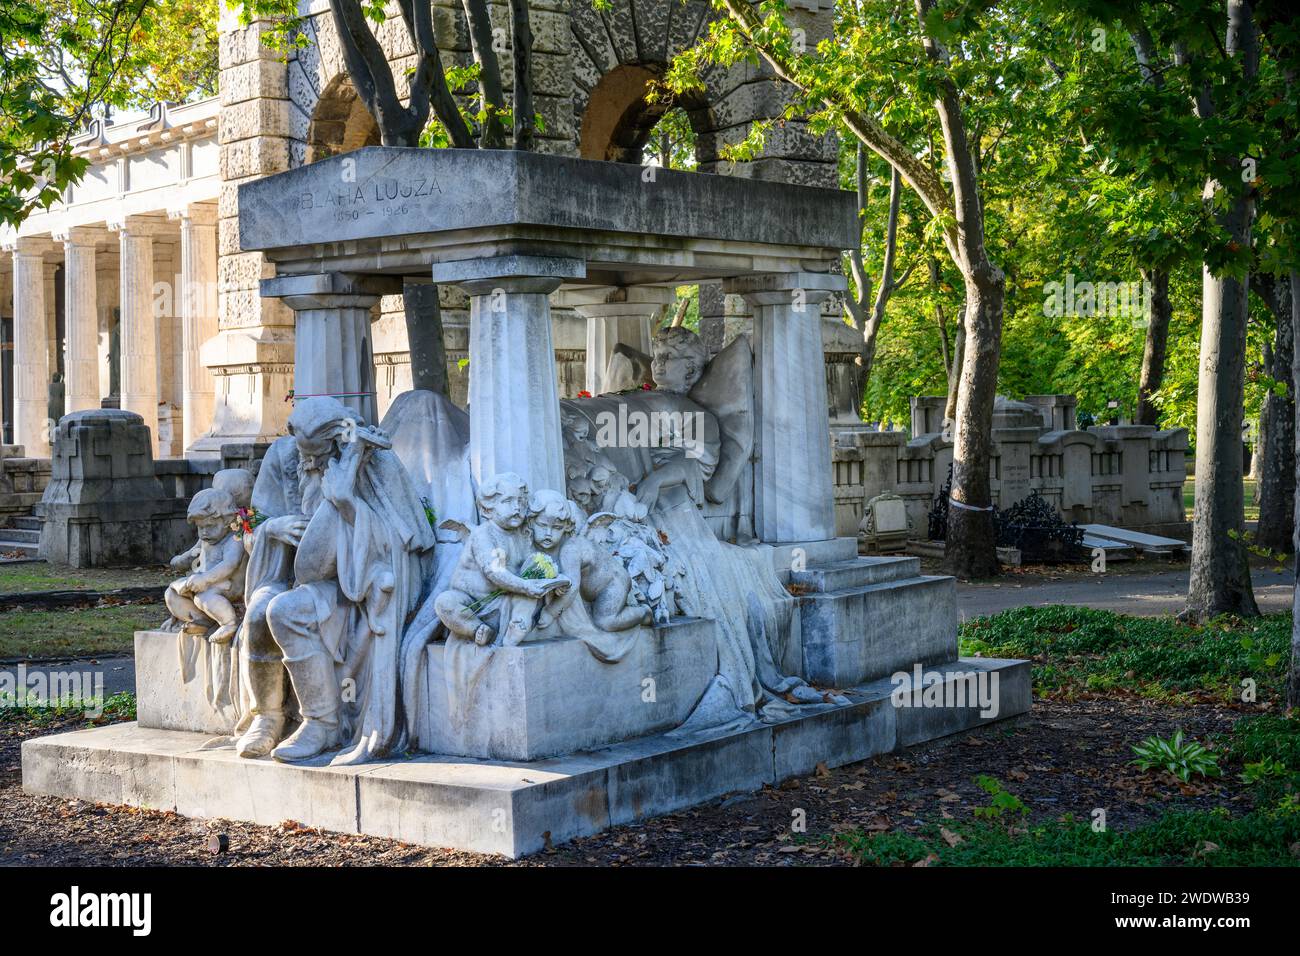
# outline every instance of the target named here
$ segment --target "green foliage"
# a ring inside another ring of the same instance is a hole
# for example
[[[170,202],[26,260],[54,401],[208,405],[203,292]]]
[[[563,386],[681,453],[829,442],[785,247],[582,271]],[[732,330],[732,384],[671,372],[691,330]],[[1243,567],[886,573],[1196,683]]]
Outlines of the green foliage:
[[[1167,813],[1158,820],[1127,830],[1094,830],[1090,824],[1066,817],[1058,821],[1022,827],[1009,827],[993,821],[930,823],[917,835],[894,832],[870,833],[855,830],[834,835],[833,841],[864,864],[906,866],[931,857],[931,865],[958,866],[1297,866],[1300,861],[1289,849],[1300,837],[1300,813],[1258,810],[1236,818],[1221,810]]]
[[[83,132],[89,119],[118,110],[137,109],[160,100],[173,102],[215,94],[218,73],[217,0],[105,0],[49,0],[0,0],[0,223],[16,226],[35,210],[47,208],[84,175],[88,162],[72,155],[70,141]]]
[[[41,727],[64,723],[68,720],[80,718],[89,724],[97,725],[136,719],[136,696],[126,691],[88,702],[62,700],[48,704],[26,704],[17,707],[7,694],[0,696],[0,723],[9,721],[28,723]],[[101,711],[96,716],[88,715],[87,710]]]
[[[1186,738],[1180,728],[1172,738],[1166,739],[1153,735],[1131,748],[1137,757],[1131,762],[1141,770],[1162,769],[1185,783],[1194,775],[1205,776],[1219,776],[1218,756],[1198,742]]]
[[[1020,799],[1006,789],[1000,781],[988,775],[981,774],[975,778],[976,784],[992,798],[987,806],[974,808],[973,813],[977,818],[996,819],[1008,814],[1025,815],[1029,810]]]
[[[1261,701],[1280,695],[1284,678],[1285,658],[1290,642],[1291,614],[1275,614],[1249,620],[1223,617],[1199,626],[1186,625],[1168,617],[1145,618],[1080,607],[1051,606],[1038,608],[1024,607],[964,622],[960,631],[961,654],[1032,659],[1036,695],[1069,695],[1091,691],[1122,691],[1165,700],[1182,695],[1209,694],[1225,700],[1241,695],[1243,680],[1254,680]]]

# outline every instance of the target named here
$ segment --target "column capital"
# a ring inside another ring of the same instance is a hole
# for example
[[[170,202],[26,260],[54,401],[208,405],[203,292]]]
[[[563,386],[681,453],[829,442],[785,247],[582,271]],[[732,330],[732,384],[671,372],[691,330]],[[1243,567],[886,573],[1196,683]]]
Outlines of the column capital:
[[[586,278],[586,264],[584,260],[562,257],[519,255],[501,256],[434,263],[431,268],[431,277],[435,283],[446,283],[464,286],[468,283],[480,284],[496,282],[503,289],[502,279],[548,279],[556,281],[553,290],[567,279]]]
[[[136,215],[128,215],[108,219],[107,224],[108,229],[119,234],[120,239],[124,240],[130,238],[150,238],[173,233],[166,220],[154,216]]]
[[[204,202],[197,202],[177,207],[169,208],[166,214],[168,220],[181,222],[183,227],[186,224],[216,227],[218,220],[218,211],[216,203]]]
[[[764,305],[789,304],[799,300],[810,303],[821,302],[832,293],[847,290],[847,281],[843,275],[825,273],[793,272],[789,273],[770,273],[739,276],[724,280],[722,286],[724,293],[740,295],[751,304]]]
[[[100,242],[112,239],[112,234],[106,227],[94,226],[64,226],[53,231],[53,237],[55,241],[63,243],[65,247],[70,245],[79,246],[95,246]]]
[[[326,308],[370,308],[381,296],[401,293],[403,284],[400,276],[330,272],[313,274],[277,276],[260,280],[260,295],[265,298],[278,298],[295,311]]]
[[[674,288],[658,286],[624,286],[620,287],[598,287],[560,290],[555,304],[560,307],[569,307],[586,317],[606,317],[648,314],[676,301],[676,292]]]
[[[4,241],[4,251],[12,253],[15,257],[36,258],[58,251],[58,246],[51,238],[43,236],[29,236],[27,237],[12,237]]]

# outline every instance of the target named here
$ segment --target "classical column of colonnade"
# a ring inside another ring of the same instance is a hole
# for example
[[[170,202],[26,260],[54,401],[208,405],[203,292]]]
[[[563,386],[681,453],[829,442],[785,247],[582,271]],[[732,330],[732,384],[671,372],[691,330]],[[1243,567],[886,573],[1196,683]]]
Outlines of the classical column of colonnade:
[[[215,203],[201,202],[170,210],[54,229],[48,234],[11,238],[4,245],[12,260],[11,301],[0,300],[0,313],[12,314],[12,379],[3,385],[12,399],[13,440],[30,457],[48,457],[57,415],[113,405],[140,414],[154,435],[156,456],[181,455],[211,428],[214,403],[214,378],[199,356],[202,344],[217,335],[217,213]],[[62,406],[51,386],[61,365],[63,375]],[[54,278],[61,265],[63,287],[56,290]],[[61,334],[56,313],[61,303]]]

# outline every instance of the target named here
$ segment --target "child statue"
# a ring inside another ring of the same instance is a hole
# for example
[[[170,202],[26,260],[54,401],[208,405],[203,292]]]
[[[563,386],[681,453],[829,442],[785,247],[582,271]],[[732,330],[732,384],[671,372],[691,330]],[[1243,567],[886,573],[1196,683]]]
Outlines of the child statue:
[[[485,646],[497,640],[498,632],[504,630],[509,643],[518,643],[531,625],[531,615],[537,601],[554,592],[562,593],[572,582],[527,564],[531,550],[529,530],[524,526],[528,513],[528,490],[523,480],[514,473],[502,473],[482,483],[476,503],[484,521],[471,530],[453,521],[444,521],[440,527],[455,529],[466,535],[466,544],[446,590],[435,601],[435,611],[452,636]],[[517,608],[515,598],[524,599]]]
[[[630,577],[619,560],[604,549],[596,546],[584,535],[575,533],[584,519],[577,504],[554,490],[540,490],[531,497],[529,526],[533,541],[540,553],[554,560],[560,574],[575,584],[543,605],[536,616],[538,629],[548,629],[555,622],[563,633],[583,638],[598,656],[608,659],[609,642],[589,633],[590,627],[586,619],[576,620],[570,610],[581,610],[583,600],[590,604],[589,619],[597,631],[614,634],[652,623],[651,610],[635,601]]]
[[[221,645],[231,642],[240,618],[234,602],[242,602],[247,555],[244,546],[234,530],[240,507],[231,492],[215,487],[197,492],[190,504],[186,519],[195,526],[199,538],[194,547],[171,560],[173,570],[191,572],[169,585],[165,593],[165,601],[171,616],[164,627],[192,634],[205,634],[214,623],[217,628],[206,637],[209,643]]]

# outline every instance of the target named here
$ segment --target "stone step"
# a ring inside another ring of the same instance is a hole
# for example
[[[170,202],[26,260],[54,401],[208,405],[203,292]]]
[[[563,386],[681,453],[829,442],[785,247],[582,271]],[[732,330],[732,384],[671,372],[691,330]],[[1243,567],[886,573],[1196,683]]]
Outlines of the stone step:
[[[340,767],[328,766],[329,755],[299,765],[236,756],[231,738],[217,739],[206,733],[144,729],[131,722],[28,739],[22,743],[22,783],[26,792],[176,812],[184,816],[240,820],[272,826],[291,819],[305,826],[395,839],[414,844],[522,856],[580,837],[709,801],[728,793],[755,791],[814,771],[820,763],[833,768],[1028,712],[1031,695],[1030,662],[988,659],[949,660],[926,669],[919,692],[910,665],[879,681],[846,690],[847,705],[823,704],[801,708],[798,716],[771,724],[756,722],[740,730],[704,732],[677,739],[663,733],[584,753],[524,763],[432,756]]]
[[[31,515],[23,516],[22,515],[12,517],[9,522],[9,529],[15,529],[38,532],[42,529],[43,522],[41,519]]]
[[[915,557],[864,557],[790,572],[790,583],[804,587],[816,592],[831,592],[917,577],[920,572],[920,560]]]
[[[38,556],[38,548],[37,544],[29,542],[6,540],[0,537],[0,557],[12,558],[16,556],[21,556],[25,558],[34,558]],[[0,535],[4,534],[6,529],[0,529]]]
[[[35,530],[17,527],[11,521],[10,526],[0,529],[0,538],[5,541],[25,543],[34,545],[39,543],[40,531],[38,526]]]

